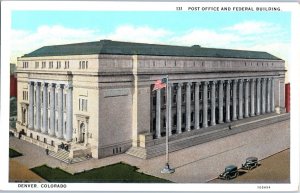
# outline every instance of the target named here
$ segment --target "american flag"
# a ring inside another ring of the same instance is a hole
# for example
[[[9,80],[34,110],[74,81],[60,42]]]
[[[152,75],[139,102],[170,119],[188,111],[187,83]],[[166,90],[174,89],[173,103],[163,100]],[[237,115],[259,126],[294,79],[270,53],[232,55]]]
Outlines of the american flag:
[[[163,79],[155,81],[155,83],[154,87],[152,91],[158,90],[166,87],[167,79],[168,78],[163,78]]]

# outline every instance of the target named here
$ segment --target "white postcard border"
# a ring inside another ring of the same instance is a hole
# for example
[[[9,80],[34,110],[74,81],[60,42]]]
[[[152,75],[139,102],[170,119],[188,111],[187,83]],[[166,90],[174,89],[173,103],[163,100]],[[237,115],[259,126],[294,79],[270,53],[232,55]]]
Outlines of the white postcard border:
[[[9,95],[9,69],[10,43],[11,17],[11,12],[15,10],[113,10],[122,11],[126,10],[137,11],[175,11],[175,7],[179,5],[183,7],[190,6],[242,6],[252,6],[260,4],[263,6],[280,6],[283,11],[290,11],[292,15],[291,23],[292,27],[292,34],[289,70],[290,74],[291,90],[291,165],[291,184],[108,184],[106,183],[100,184],[68,183],[66,189],[43,189],[38,182],[38,188],[30,189],[18,188],[18,183],[8,183],[8,174],[9,168],[8,163],[8,159],[4,159],[1,166],[0,185],[0,190],[15,190],[26,191],[30,190],[49,191],[53,190],[66,191],[121,191],[214,191],[262,191],[258,187],[262,185],[268,185],[272,188],[263,191],[294,191],[299,189],[299,128],[300,106],[299,102],[300,94],[299,84],[300,80],[299,72],[300,72],[299,66],[300,56],[299,52],[300,38],[300,29],[298,24],[300,23],[300,8],[299,4],[295,2],[283,3],[276,2],[272,3],[240,3],[216,2],[212,3],[194,2],[102,2],[78,2],[61,2],[19,1],[9,2],[2,2],[1,11],[1,79],[1,125],[0,146],[3,148],[0,153],[0,157],[8,158],[8,145]]]

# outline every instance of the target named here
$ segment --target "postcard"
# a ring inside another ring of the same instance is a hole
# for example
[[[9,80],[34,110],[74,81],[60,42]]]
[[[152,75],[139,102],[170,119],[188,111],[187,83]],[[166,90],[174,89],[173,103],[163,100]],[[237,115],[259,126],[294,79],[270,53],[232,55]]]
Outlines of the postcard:
[[[298,81],[299,41],[297,25],[300,19],[299,4],[295,2],[259,2],[124,2],[110,1],[68,2],[16,2],[2,2],[1,29],[1,141],[3,163],[0,190],[29,191],[282,191],[296,191],[299,186],[299,101]]]

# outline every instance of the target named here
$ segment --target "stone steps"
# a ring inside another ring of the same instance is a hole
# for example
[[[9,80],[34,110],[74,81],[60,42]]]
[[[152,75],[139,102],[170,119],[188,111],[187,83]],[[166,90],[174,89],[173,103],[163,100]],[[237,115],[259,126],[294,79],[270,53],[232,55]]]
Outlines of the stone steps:
[[[230,131],[228,126],[224,125],[225,126],[213,130],[188,136],[181,138],[169,141],[169,152],[180,150],[185,148],[197,145],[222,138],[239,133],[271,124],[287,120],[289,117],[289,115],[275,115],[271,117],[260,117],[264,119],[249,121],[245,123],[240,121],[239,124],[234,125]],[[160,143],[146,148],[138,147],[133,147],[129,149],[126,153],[130,155],[144,159],[147,159],[162,155],[164,155],[166,150],[166,143]]]
[[[63,163],[71,164],[80,162],[88,160],[90,158],[88,158],[84,156],[72,158],[69,158],[69,152],[65,150],[59,149],[58,152],[49,151],[49,155],[59,160],[65,162]]]
[[[147,159],[146,150],[145,148],[137,147],[131,147],[126,153],[126,154],[130,155],[144,159]]]
[[[70,161],[69,156],[69,152],[60,149],[59,151],[58,149],[58,152],[49,151],[49,155],[57,159],[66,163],[69,163]]]

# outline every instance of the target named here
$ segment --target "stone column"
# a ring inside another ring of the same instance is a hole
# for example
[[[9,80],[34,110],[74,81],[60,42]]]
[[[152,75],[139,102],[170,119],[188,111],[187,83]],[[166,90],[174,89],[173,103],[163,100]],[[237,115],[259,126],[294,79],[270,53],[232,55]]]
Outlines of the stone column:
[[[182,101],[181,103],[182,98],[182,94],[181,90],[182,86],[182,83],[178,83],[177,88],[177,133],[181,133],[182,131],[182,122],[181,118],[182,114],[181,107],[182,109]]]
[[[34,88],[32,82],[28,82],[29,92],[29,116],[28,120],[29,120],[28,124],[28,128],[31,129],[35,128],[34,127],[34,109],[33,105],[34,101]]]
[[[199,123],[199,110],[200,112],[199,108],[200,110],[199,105],[199,82],[196,82],[195,87],[195,128],[198,129],[200,128]]]
[[[229,79],[226,83],[226,120],[225,118],[226,122],[230,122],[230,85],[231,81]]]
[[[58,133],[57,137],[60,139],[64,138],[63,137],[63,86],[59,84],[58,84],[56,88],[58,89],[58,107],[57,111],[58,115]]]
[[[216,103],[215,95],[216,93],[216,81],[212,81],[211,90],[211,124],[212,126],[216,125],[215,111]]]
[[[255,116],[255,79],[251,79],[251,112],[250,116]]]
[[[189,81],[186,85],[186,131],[190,131],[191,130],[190,125],[191,127],[191,84]]]
[[[169,129],[169,133],[168,133],[170,137],[172,134],[172,127],[173,129],[172,122],[173,122],[172,119],[172,97],[173,99],[172,94],[172,90],[173,90],[172,88],[173,84],[171,83],[169,83],[168,90],[169,88],[168,95],[168,109],[169,113],[168,117]]]
[[[41,129],[41,103],[40,88],[40,83],[38,82],[35,83],[36,91],[36,124],[35,131],[38,131],[38,133]]]
[[[273,81],[275,81],[273,77],[271,79],[271,112],[274,112],[275,110],[275,82]]]
[[[155,132],[156,138],[160,138],[161,136],[161,90],[159,89],[157,90],[156,91],[156,134]]]
[[[73,90],[72,85],[68,84],[70,85],[66,85],[67,92],[66,107],[67,112],[66,116],[67,120],[66,125],[67,126],[66,131],[66,141],[68,142],[72,141],[73,129]]]
[[[239,81],[239,114],[238,119],[243,119],[243,81],[241,78]]]
[[[232,90],[233,94],[232,105],[233,115],[232,119],[233,121],[237,120],[237,84],[238,80],[234,79],[236,80],[233,80],[233,90],[232,88],[233,92]]]
[[[223,123],[223,95],[224,97],[223,92],[223,85],[224,81],[222,80],[220,80],[219,83],[219,106],[218,104],[219,108],[219,118],[218,123],[220,123],[218,124]]]
[[[55,134],[55,85],[56,84],[52,83],[50,85],[50,133],[49,131],[50,136],[54,136]]]
[[[257,82],[256,86],[257,84],[256,91],[256,115],[260,115],[261,105],[261,79],[259,78],[258,77]]]
[[[267,81],[267,111],[266,109],[267,113],[269,113],[271,112],[271,78],[268,78]]]
[[[203,126],[205,129],[208,125],[207,121],[208,122],[207,118],[208,116],[207,117],[208,111],[207,113],[208,109],[208,99],[207,101],[208,97],[208,87],[207,89],[208,82],[206,81],[204,82],[203,83]]]
[[[48,85],[47,83],[43,83],[42,85],[43,91],[43,122],[42,133],[47,134],[48,130]]]
[[[245,100],[244,98],[245,113],[244,117],[246,118],[249,117],[249,81],[247,78],[245,81],[245,98],[244,96]]]
[[[266,110],[265,112],[266,108],[266,78],[263,78],[262,81],[262,106],[261,113],[264,114],[265,114]]]

